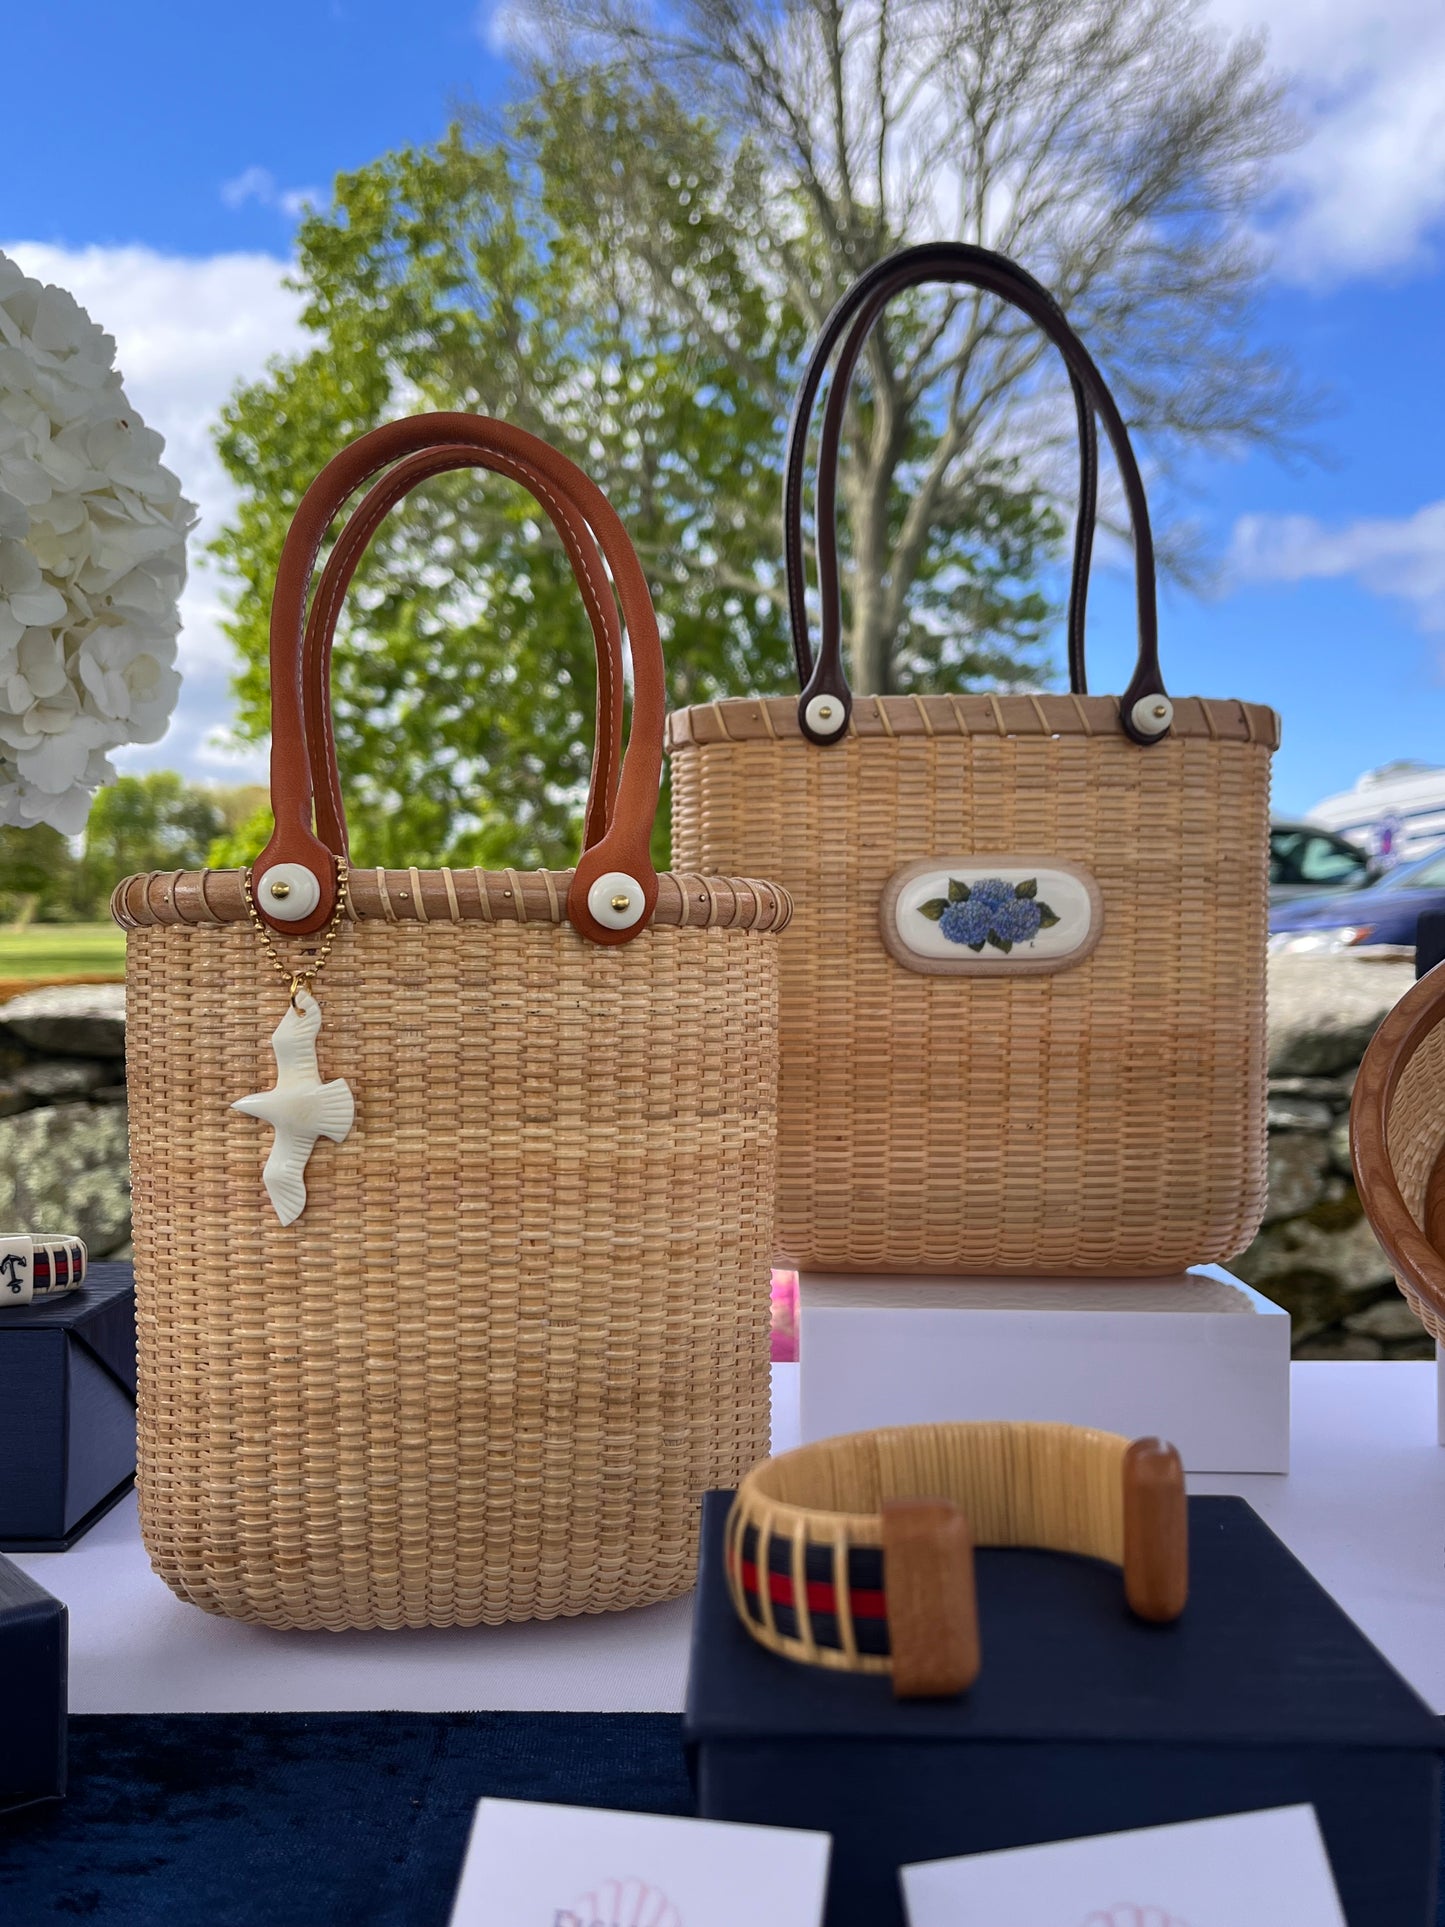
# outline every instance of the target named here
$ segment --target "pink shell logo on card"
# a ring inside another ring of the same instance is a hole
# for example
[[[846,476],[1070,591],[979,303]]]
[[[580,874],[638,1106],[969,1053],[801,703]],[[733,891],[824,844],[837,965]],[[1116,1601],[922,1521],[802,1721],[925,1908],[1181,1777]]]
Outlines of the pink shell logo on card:
[[[1131,1903],[1118,1903],[1108,1910],[1091,1912],[1081,1927],[1188,1927],[1187,1923],[1162,1908],[1151,1905],[1138,1905]]]
[[[557,1910],[550,1927],[684,1927],[681,1915],[666,1896],[640,1879],[631,1877],[626,1879],[609,1879],[574,1902],[571,1908]]]

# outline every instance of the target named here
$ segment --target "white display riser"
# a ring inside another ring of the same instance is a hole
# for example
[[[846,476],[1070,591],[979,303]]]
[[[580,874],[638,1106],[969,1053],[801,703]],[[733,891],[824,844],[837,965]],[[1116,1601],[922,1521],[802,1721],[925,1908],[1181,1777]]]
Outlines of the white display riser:
[[[803,1441],[890,1425],[963,1420],[1052,1420],[1173,1441],[1191,1473],[1287,1473],[1289,1466],[1289,1314],[1218,1266],[1202,1266],[1173,1278],[1083,1280],[800,1274],[799,1298],[800,1418]]]

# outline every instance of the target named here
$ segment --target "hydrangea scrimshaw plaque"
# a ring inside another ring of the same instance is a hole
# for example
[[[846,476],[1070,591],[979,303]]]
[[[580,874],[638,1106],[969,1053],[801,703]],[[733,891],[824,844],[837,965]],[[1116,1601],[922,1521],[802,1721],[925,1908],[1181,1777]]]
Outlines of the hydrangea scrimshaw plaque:
[[[904,967],[923,974],[996,975],[1057,972],[1078,965],[1093,951],[1103,932],[1103,903],[1098,884],[1085,868],[1058,858],[1002,854],[923,859],[899,869],[887,883],[880,904],[881,935],[888,951]]]

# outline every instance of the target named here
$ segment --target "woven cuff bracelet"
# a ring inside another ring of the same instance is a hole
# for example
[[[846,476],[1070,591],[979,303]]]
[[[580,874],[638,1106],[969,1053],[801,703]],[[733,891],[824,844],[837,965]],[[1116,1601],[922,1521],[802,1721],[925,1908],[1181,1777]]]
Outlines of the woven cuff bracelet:
[[[1126,1602],[1139,1618],[1163,1623],[1179,1617],[1187,1597],[1187,1513],[1182,1466],[1172,1445],[1059,1424],[981,1423],[916,1426],[849,1435],[812,1444],[755,1466],[739,1487],[728,1521],[725,1559],[734,1608],[753,1639],[784,1657],[838,1670],[891,1674],[898,1698],[960,1693],[977,1675],[980,1659],[973,1565],[974,1545],[1039,1547],[1103,1559],[1122,1567]]]
[[[82,1284],[86,1271],[88,1255],[83,1241],[71,1235],[43,1237],[0,1233],[0,1306],[29,1304],[35,1299],[61,1295]]]

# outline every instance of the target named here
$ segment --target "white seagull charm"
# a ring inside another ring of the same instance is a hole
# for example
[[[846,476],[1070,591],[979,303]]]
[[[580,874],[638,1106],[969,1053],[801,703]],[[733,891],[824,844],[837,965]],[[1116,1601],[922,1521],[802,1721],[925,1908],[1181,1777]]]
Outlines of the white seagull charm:
[[[238,1099],[231,1107],[273,1126],[275,1140],[263,1170],[263,1182],[282,1225],[291,1225],[302,1213],[306,1204],[304,1170],[319,1135],[340,1143],[349,1135],[356,1112],[352,1093],[344,1078],[322,1083],[317,1066],[316,1041],[321,1025],[320,1008],[308,990],[300,988],[270,1040],[277,1064],[277,1083],[271,1090]]]

